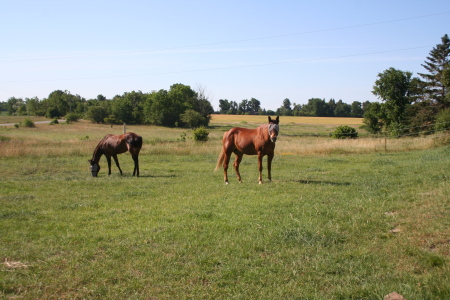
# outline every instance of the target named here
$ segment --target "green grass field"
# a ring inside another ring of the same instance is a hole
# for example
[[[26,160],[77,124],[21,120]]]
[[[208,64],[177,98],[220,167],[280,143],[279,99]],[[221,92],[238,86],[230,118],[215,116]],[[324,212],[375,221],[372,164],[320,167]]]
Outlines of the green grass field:
[[[68,125],[39,124],[34,128],[1,127],[0,135],[0,296],[6,299],[329,299],[383,299],[384,295],[396,291],[408,299],[450,299],[450,146],[440,146],[440,138],[390,140],[386,151],[380,140],[336,141],[326,138],[308,138],[297,135],[309,131],[326,132],[346,123],[342,120],[306,123],[303,119],[281,120],[281,133],[273,164],[273,183],[257,184],[257,158],[246,155],[241,164],[242,184],[238,184],[233,171],[229,169],[230,185],[224,185],[221,171],[213,172],[219,152],[222,133],[232,126],[254,127],[265,120],[241,115],[242,119],[213,119],[209,142],[177,141],[184,132],[190,138],[191,130],[150,126],[128,126],[128,130],[142,134],[144,143],[140,158],[141,178],[132,177],[133,164],[129,154],[118,156],[124,175],[120,176],[114,164],[109,177],[104,157],[100,162],[102,169],[98,178],[91,178],[87,163],[97,142],[107,133],[119,134],[122,128],[82,122]]]

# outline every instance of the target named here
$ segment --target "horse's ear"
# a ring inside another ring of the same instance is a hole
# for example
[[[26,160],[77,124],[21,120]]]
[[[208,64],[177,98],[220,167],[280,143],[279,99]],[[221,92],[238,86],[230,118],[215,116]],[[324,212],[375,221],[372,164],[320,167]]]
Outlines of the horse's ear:
[[[269,115],[268,118],[269,124],[271,121],[271,117]]]
[[[279,122],[279,116],[277,116],[276,121]]]

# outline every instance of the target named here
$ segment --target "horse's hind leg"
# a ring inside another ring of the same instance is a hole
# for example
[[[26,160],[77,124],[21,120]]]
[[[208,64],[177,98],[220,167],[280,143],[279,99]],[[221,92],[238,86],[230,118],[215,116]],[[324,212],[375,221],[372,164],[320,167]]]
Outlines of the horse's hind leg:
[[[227,173],[229,163],[230,159],[231,153],[227,153],[225,150],[223,153],[224,157],[223,161],[224,177],[225,184],[229,184]]]
[[[134,166],[133,176],[135,176],[135,173],[138,178],[139,176],[139,164],[138,155],[133,155],[133,157],[132,157],[134,162],[135,168]]]
[[[239,165],[242,159],[243,155],[243,153],[241,153],[236,150],[235,152],[234,150],[235,155],[236,155],[234,163],[234,168],[236,172],[236,174],[238,178],[239,183],[242,183],[242,181],[239,170]]]
[[[112,155],[113,158],[115,162],[117,167],[118,167],[119,170],[121,175],[123,174],[118,161],[117,155]],[[109,167],[111,164],[110,159],[109,161]],[[111,172],[111,166],[110,168],[110,174]]]

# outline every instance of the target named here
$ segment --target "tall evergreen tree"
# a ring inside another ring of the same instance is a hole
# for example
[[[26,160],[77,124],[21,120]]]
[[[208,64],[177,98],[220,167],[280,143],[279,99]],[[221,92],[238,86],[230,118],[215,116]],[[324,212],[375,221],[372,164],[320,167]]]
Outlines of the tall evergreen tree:
[[[443,82],[444,78],[443,77],[444,71],[450,67],[450,39],[446,33],[441,39],[442,43],[437,45],[430,52],[429,56],[427,56],[427,60],[421,65],[429,72],[428,74],[422,73],[418,74],[426,81],[425,90],[426,95],[429,99],[437,104],[442,108],[450,107],[450,101],[448,98],[449,88]]]

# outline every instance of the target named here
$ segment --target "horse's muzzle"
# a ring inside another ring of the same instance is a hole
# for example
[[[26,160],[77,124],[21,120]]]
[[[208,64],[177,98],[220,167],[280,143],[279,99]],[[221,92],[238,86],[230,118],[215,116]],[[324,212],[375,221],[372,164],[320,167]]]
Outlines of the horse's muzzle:
[[[96,172],[92,171],[91,173],[92,177],[97,177],[98,173],[99,172]]]
[[[277,140],[277,137],[270,137],[270,139],[274,144]]]

